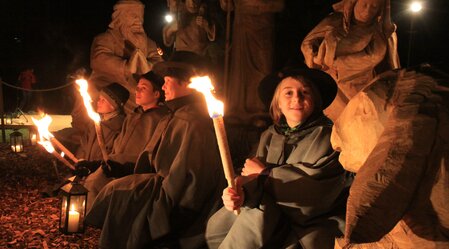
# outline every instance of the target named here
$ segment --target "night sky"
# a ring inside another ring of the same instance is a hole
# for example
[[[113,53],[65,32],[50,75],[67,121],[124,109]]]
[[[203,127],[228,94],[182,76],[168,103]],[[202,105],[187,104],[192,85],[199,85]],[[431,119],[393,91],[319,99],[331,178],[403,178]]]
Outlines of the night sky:
[[[105,31],[111,19],[112,7],[117,0],[0,0],[0,19],[2,26],[0,30],[0,76],[5,82],[16,84],[18,74],[25,67],[34,67],[38,80],[37,88],[47,88],[67,84],[67,75],[82,67],[89,69],[89,59],[90,45],[94,36]],[[277,16],[276,49],[275,67],[279,68],[289,61],[303,61],[299,46],[304,36],[325,16],[331,11],[331,4],[337,1],[323,0],[286,0],[287,8]],[[449,44],[448,32],[449,18],[449,0],[422,0],[425,10],[414,18],[414,28],[410,61],[411,66],[426,62],[432,63],[446,70],[449,65],[447,44]],[[406,65],[409,46],[411,13],[407,9],[410,0],[392,0],[392,19],[398,26],[399,50],[402,66]],[[161,33],[164,23],[163,18],[166,12],[166,0],[148,0],[142,1],[146,6],[144,27],[150,37],[169,54],[172,49],[163,47]],[[217,45],[224,45],[224,15],[216,1],[210,0],[211,10],[215,10],[218,30]],[[70,107],[52,109],[53,103],[69,93],[70,89],[65,91],[41,95],[44,105],[53,112],[67,112]],[[4,86],[5,96],[5,110],[14,109],[17,92]]]

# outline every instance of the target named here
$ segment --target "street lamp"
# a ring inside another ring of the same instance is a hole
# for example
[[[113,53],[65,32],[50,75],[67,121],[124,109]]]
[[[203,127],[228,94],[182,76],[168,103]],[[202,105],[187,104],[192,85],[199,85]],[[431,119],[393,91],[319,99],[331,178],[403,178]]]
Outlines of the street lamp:
[[[408,49],[407,58],[407,67],[411,66],[410,65],[411,53],[413,40],[413,36],[415,31],[412,29],[414,29],[413,25],[415,16],[421,12],[423,8],[422,3],[418,1],[414,1],[410,3],[409,9],[412,15],[410,19],[410,28]]]

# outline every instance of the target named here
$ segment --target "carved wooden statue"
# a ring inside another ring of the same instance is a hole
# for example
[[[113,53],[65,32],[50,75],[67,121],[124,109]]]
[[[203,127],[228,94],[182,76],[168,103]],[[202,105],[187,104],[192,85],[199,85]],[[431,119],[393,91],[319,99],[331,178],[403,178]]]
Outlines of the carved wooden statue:
[[[130,97],[125,109],[130,112],[135,106],[135,90],[136,82],[135,78],[151,70],[153,64],[162,60],[157,47],[156,43],[147,36],[143,28],[144,5],[139,0],[120,0],[114,6],[114,11],[112,15],[112,20],[107,31],[96,36],[91,47],[91,56],[90,61],[92,73],[88,81],[98,89],[89,88],[94,99],[98,93],[96,90],[106,86],[114,82],[118,83],[126,87],[130,93]],[[84,107],[78,100],[72,112],[73,120],[73,127],[83,129],[84,124],[91,121],[83,117]]]
[[[165,47],[174,45],[175,50],[180,51],[190,51],[201,55],[205,55],[207,49],[210,41],[214,41],[216,33],[215,24],[208,18],[207,7],[206,3],[201,3],[200,0],[186,0],[185,4],[178,2],[175,0],[169,0],[169,6],[170,12],[175,16],[174,21],[166,25],[163,29],[163,39]]]
[[[331,140],[334,149],[341,151],[340,161],[346,169],[357,173],[350,190],[347,206],[345,238],[336,240],[335,248],[449,248],[449,128],[449,92],[447,75],[441,81],[429,76],[435,72],[429,69],[425,74],[408,71],[387,72],[381,75],[379,79],[353,97],[334,125]]]
[[[339,93],[333,104],[325,112],[332,120],[336,119],[348,101],[372,80],[375,75],[384,71],[400,67],[397,52],[396,26],[390,20],[390,0],[343,0],[333,5],[334,12],[323,20],[306,36],[301,45],[301,49],[308,67],[320,69],[328,73],[337,81],[339,88]]]
[[[274,50],[274,14],[281,11],[284,6],[284,0],[269,0],[265,1],[253,0],[219,0],[223,10],[227,10],[228,4],[232,4],[231,8],[234,10],[234,18],[232,36],[232,40],[229,78],[224,87],[227,112],[238,117],[245,119],[255,114],[260,114],[264,112],[264,107],[257,93],[257,88],[260,81],[267,75],[272,72],[272,66]]]

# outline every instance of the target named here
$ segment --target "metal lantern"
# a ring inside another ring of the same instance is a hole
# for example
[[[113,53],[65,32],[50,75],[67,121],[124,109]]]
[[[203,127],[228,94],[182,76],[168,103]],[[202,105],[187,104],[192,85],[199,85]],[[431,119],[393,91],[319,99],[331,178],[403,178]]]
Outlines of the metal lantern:
[[[62,197],[60,219],[60,231],[65,234],[82,233],[84,232],[84,222],[86,213],[87,197],[88,190],[84,186],[80,184],[77,177],[75,177],[74,181],[67,184],[61,187]]]
[[[7,125],[12,125],[13,121],[13,117],[12,113],[7,113],[9,114],[4,114],[4,123]]]
[[[23,142],[23,138],[22,133],[16,130],[10,134],[10,143],[12,151],[18,153],[23,151],[23,147],[24,143]]]

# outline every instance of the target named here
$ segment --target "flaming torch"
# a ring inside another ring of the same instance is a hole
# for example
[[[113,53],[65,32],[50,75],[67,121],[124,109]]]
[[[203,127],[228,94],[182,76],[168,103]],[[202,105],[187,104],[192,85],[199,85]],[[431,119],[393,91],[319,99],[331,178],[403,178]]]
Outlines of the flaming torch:
[[[48,130],[49,125],[52,121],[51,117],[47,115],[45,115],[42,119],[38,120],[32,117],[33,122],[34,122],[38,129],[39,135],[39,139],[38,143],[42,145],[47,151],[48,152],[53,155],[64,164],[73,170],[76,168],[61,155],[55,150],[52,144],[52,142],[57,141],[53,136]],[[71,154],[63,145],[58,142],[57,144],[60,144],[67,151]],[[72,155],[74,158],[73,154]]]
[[[49,132],[48,128],[51,122],[52,122],[52,118],[48,115],[44,114],[42,118],[38,120],[32,117],[33,123],[37,126],[40,140],[42,142],[46,140],[51,142],[50,145],[52,147],[51,143],[55,144],[56,146],[74,162],[77,163],[78,159],[63,145],[57,140],[51,132]],[[43,147],[47,149],[46,144],[45,146],[40,143]],[[46,150],[50,153],[53,153],[48,150]]]
[[[231,159],[223,117],[224,111],[224,104],[213,96],[212,92],[214,88],[208,75],[203,77],[196,77],[191,79],[191,84],[189,84],[189,88],[192,88],[200,92],[205,96],[209,114],[213,121],[214,127],[223,167],[224,173],[229,187],[236,189],[234,178],[234,171]],[[235,213],[238,214],[241,210],[235,210]]]
[[[82,79],[78,79],[74,82],[80,87],[79,91],[83,99],[84,105],[88,114],[89,117],[93,120],[95,125],[95,129],[99,146],[101,151],[104,162],[107,162],[108,158],[108,155],[106,150],[105,147],[104,139],[102,131],[100,124],[101,118],[100,120],[100,115],[93,110],[92,103],[93,102],[88,92],[88,84],[86,80]]]

